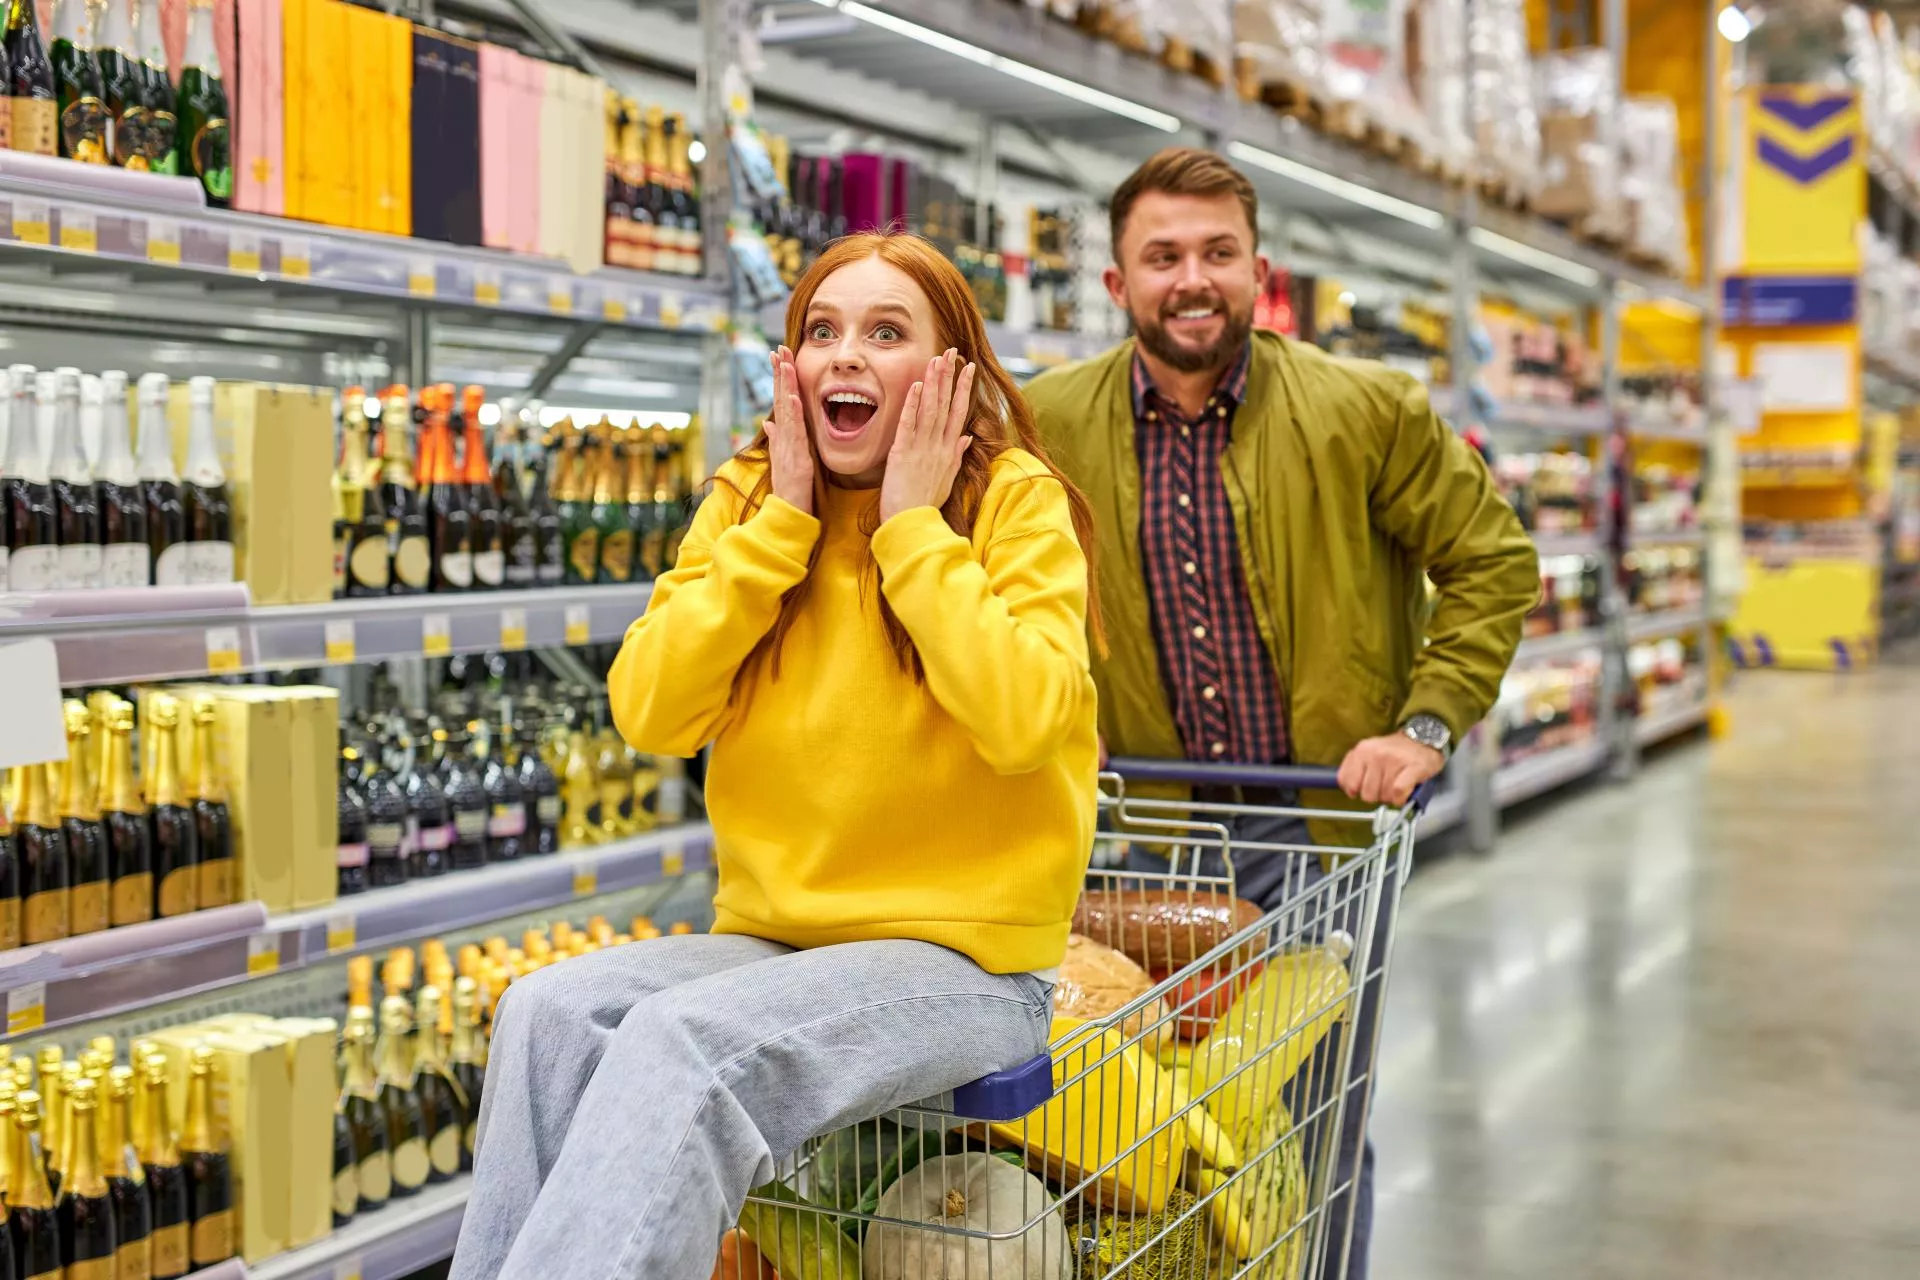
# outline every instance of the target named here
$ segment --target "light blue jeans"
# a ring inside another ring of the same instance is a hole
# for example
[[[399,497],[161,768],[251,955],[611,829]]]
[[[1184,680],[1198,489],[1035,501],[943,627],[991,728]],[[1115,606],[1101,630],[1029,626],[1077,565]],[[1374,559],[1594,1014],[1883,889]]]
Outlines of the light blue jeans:
[[[809,1139],[1019,1064],[1047,1049],[1052,987],[1029,974],[991,975],[960,953],[915,940],[862,942],[801,951],[745,936],[691,935],[635,943],[566,961],[511,985],[498,1010],[483,1098],[474,1182],[452,1267],[452,1280],[707,1280],[722,1232],[736,1221],[749,1188],[774,1177],[776,1163]]]

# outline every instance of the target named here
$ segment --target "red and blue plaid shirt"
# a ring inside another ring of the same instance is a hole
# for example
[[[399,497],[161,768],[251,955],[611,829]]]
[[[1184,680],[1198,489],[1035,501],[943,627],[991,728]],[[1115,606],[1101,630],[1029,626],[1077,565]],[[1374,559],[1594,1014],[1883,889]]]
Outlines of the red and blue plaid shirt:
[[[1279,682],[1258,630],[1221,469],[1236,411],[1246,395],[1251,344],[1223,375],[1199,416],[1189,419],[1175,402],[1159,392],[1137,351],[1131,368],[1136,445],[1142,483],[1141,552],[1162,676],[1186,754],[1192,760],[1267,764],[1288,761],[1289,740]]]

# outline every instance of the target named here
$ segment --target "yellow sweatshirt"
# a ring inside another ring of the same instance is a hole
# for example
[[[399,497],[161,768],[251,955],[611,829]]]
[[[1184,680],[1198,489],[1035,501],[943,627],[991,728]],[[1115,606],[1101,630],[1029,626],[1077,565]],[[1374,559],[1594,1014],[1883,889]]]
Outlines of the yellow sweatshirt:
[[[1070,522],[1065,490],[1033,455],[1010,449],[996,459],[971,538],[961,538],[932,507],[907,510],[881,525],[870,539],[881,590],[914,642],[926,671],[923,685],[901,668],[887,643],[859,519],[879,491],[829,488],[820,520],[771,495],[743,519],[740,494],[716,482],[684,541],[676,568],[659,579],[646,614],[631,626],[608,678],[613,717],[628,741],[642,751],[686,756],[713,742],[706,797],[717,844],[716,929],[806,947],[870,939],[916,938],[959,950],[993,973],[1041,970],[1060,964],[1088,860],[1096,807],[1096,707],[1086,639],[1087,567]],[[786,638],[777,679],[762,665],[738,702],[731,696],[735,672],[774,623],[784,591],[804,580],[815,542],[822,544],[807,598]],[[752,493],[759,467],[734,460],[720,470],[741,492]]]

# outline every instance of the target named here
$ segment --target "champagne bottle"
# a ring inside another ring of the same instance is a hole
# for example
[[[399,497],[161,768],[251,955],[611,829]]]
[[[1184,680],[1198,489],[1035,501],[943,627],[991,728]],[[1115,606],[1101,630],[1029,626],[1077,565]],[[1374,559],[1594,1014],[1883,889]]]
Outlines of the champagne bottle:
[[[555,505],[555,496],[550,484],[557,462],[544,443],[531,461],[529,505],[534,527],[536,554],[536,584],[543,587],[559,586],[565,581],[567,568],[566,543],[562,519]],[[537,427],[539,417],[535,412],[531,419]]]
[[[214,426],[215,379],[199,375],[188,382],[190,407],[188,451],[183,490],[183,503],[189,551],[189,582],[208,584],[233,582],[235,561],[231,524],[231,510],[225,474],[216,449]]]
[[[368,456],[367,400],[363,388],[349,387],[343,394],[342,450],[333,483],[336,500],[335,553],[336,594],[358,597],[382,596],[389,592],[390,560],[385,527],[385,512],[378,483],[369,483],[371,466]]]
[[[468,384],[461,393],[460,419],[464,429],[463,457],[464,491],[469,504],[473,585],[476,590],[498,590],[506,583],[506,529],[502,508],[495,491],[492,471],[479,415],[484,402],[484,389]]]
[[[145,744],[153,758],[153,779],[147,791],[151,813],[153,871],[156,885],[155,915],[163,918],[186,914],[197,909],[200,884],[198,824],[181,775],[177,751],[180,704],[172,695],[162,693],[153,695]]]
[[[620,440],[630,434],[634,428],[618,430],[604,417],[595,430],[596,457],[592,507],[589,516],[597,532],[599,548],[598,582],[624,585],[632,580],[634,560],[633,532],[627,523],[621,497],[619,454]]]
[[[15,1280],[17,1274],[13,1249],[13,1234],[6,1205],[10,1196],[8,1192],[8,1169],[13,1156],[12,1136],[15,1129],[15,1094],[10,1090],[0,1090],[0,1280]],[[5,56],[0,50],[0,59]]]
[[[488,858],[489,862],[518,860],[526,849],[527,813],[524,790],[511,756],[512,745],[511,700],[502,699],[497,735],[489,733],[484,723],[477,722],[471,727],[479,730],[482,781],[488,800]]]
[[[558,778],[538,747],[538,727],[530,724],[522,730],[519,774],[523,798],[528,810],[530,829],[525,851],[532,856],[556,853],[560,848],[560,831],[563,809]]]
[[[214,742],[217,705],[211,696],[198,696],[192,703],[193,780],[191,790],[198,855],[198,904],[201,909],[229,905],[234,899],[234,865],[231,814],[226,800],[225,787],[217,766]]]
[[[408,437],[410,419],[409,390],[404,384],[384,388],[381,397],[381,497],[384,510],[390,569],[389,590],[390,594],[413,594],[426,591],[430,584],[433,558],[429,543],[429,521],[417,488]]]
[[[68,937],[70,864],[63,831],[54,809],[48,764],[42,763],[15,769],[16,852],[20,860],[25,942],[30,945]]]
[[[339,894],[344,896],[364,891],[369,886],[370,846],[368,828],[368,808],[355,771],[356,750],[343,742],[337,804],[337,838],[336,865]]]
[[[422,402],[428,416],[421,437],[422,482],[426,490],[432,530],[433,572],[432,589],[437,592],[463,592],[473,588],[472,512],[454,465],[452,437],[449,420],[454,389],[444,383],[422,390]]]
[[[391,741],[379,748],[379,764],[362,779],[362,788],[367,804],[367,830],[369,882],[373,887],[386,887],[405,883],[409,877],[407,835],[408,803],[399,781],[401,766],[398,749]]]
[[[621,175],[629,214],[629,253],[626,265],[641,270],[656,270],[655,221],[656,210],[647,202],[646,134],[643,114],[637,100],[625,97],[621,103],[624,122],[621,129],[620,144]]]
[[[505,585],[515,589],[533,588],[538,582],[540,559],[536,518],[520,472],[518,454],[522,446],[519,424],[510,406],[503,406],[503,415],[496,433],[494,459],[491,480],[500,516],[503,548],[503,573]]]
[[[213,36],[212,0],[191,0],[183,71],[180,78],[176,112],[180,129],[182,172],[200,179],[210,205],[223,209],[229,205],[233,186],[229,137],[228,102]]]
[[[461,1168],[468,1171],[473,1167],[480,1103],[485,1074],[481,1048],[480,1003],[476,979],[464,976],[455,980],[453,987],[453,1020],[449,1068],[466,1101],[466,1119],[462,1137]]]
[[[568,585],[592,584],[598,579],[599,555],[598,530],[591,518],[591,470],[594,455],[588,446],[587,434],[563,421],[559,429],[561,455],[560,466],[563,487],[558,491],[558,513],[562,523],[566,562],[565,581]]]
[[[603,839],[613,840],[634,834],[639,829],[633,813],[633,766],[627,755],[625,744],[609,726],[597,738],[598,760],[600,827]]]
[[[345,1033],[345,1082],[340,1105],[346,1116],[354,1148],[354,1167],[359,1212],[368,1212],[385,1206],[393,1191],[393,1181],[389,1123],[374,1062],[374,1035],[372,1010],[364,1007],[354,1007],[349,1010]]]
[[[0,801],[0,951],[15,949],[21,945],[21,890],[22,870],[10,806],[6,801]],[[0,1193],[4,1193],[4,1169],[0,1167]],[[5,1083],[5,1077],[0,1075],[0,1085]],[[0,1280],[4,1280],[4,1272],[0,1272]]]
[[[451,851],[455,836],[452,811],[441,780],[433,766],[425,732],[417,736],[409,734],[405,776],[402,789],[406,795],[411,853],[410,875],[414,878],[427,878],[443,874],[451,868]]]
[[[87,27],[88,14],[85,0],[57,0],[54,9],[55,36],[52,51],[59,119],[59,155],[93,165],[107,163],[107,115],[100,72],[91,48]]]
[[[120,370],[107,370],[100,375],[104,400],[100,464],[96,484],[102,548],[101,581],[109,588],[145,586],[151,582],[151,553],[149,545],[146,506],[130,440],[127,407],[127,374]]]
[[[33,0],[11,0],[4,45],[11,74],[11,148],[17,151],[51,156],[59,153],[59,107],[54,68],[42,42]]]
[[[564,812],[561,830],[562,848],[572,848],[599,843],[602,837],[599,824],[599,782],[594,754],[589,750],[585,733],[577,728],[570,734],[563,786]]]
[[[67,762],[62,772],[58,807],[62,833],[67,847],[69,871],[69,936],[76,936],[105,930],[110,924],[111,855],[90,769],[90,719],[84,703],[72,698],[64,704]]]
[[[678,234],[676,264],[680,275],[695,276],[702,274],[702,232],[698,198],[690,158],[691,138],[682,115],[674,112],[665,121],[669,169],[668,196]]]
[[[62,1254],[68,1280],[115,1280],[118,1246],[111,1190],[101,1167],[97,1087],[93,1079],[83,1077],[74,1083],[70,1096],[69,1166],[56,1205]]]
[[[621,97],[609,86],[605,91],[603,113],[605,124],[604,156],[605,170],[605,219],[603,237],[604,262],[617,266],[632,266],[632,237],[633,223],[629,192],[623,179],[621,167],[621,138],[627,123]]]
[[[460,1172],[464,1165],[464,1138],[468,1123],[470,1101],[443,1057],[437,1029],[441,1020],[442,996],[440,989],[430,983],[421,987],[416,998],[414,1049],[417,1091],[425,1124],[431,1183],[445,1182]]]
[[[47,1180],[41,1130],[41,1094],[31,1089],[16,1094],[11,1153],[8,1163],[8,1215],[15,1265],[15,1275],[23,1280],[63,1280],[59,1216],[51,1186]]]
[[[381,1004],[379,1051],[380,1099],[387,1121],[388,1149],[392,1152],[393,1196],[404,1197],[416,1194],[429,1178],[431,1165],[428,1152],[426,1122],[417,1088],[411,1042],[412,1018],[405,995],[389,995]]]
[[[215,1119],[213,1095],[214,1055],[212,1049],[199,1045],[191,1053],[186,1121],[180,1140],[181,1161],[186,1177],[190,1222],[189,1260],[194,1269],[210,1266],[235,1255],[233,1182],[228,1142]]]
[[[17,593],[56,590],[61,580],[58,509],[41,455],[37,427],[36,373],[31,365],[16,364],[9,368],[12,402],[5,464],[0,470],[4,477],[7,528],[9,588]]]
[[[676,211],[668,191],[669,175],[668,141],[664,109],[656,105],[646,107],[644,142],[645,153],[644,184],[641,202],[646,209],[652,229],[653,257],[651,269],[670,274],[681,274],[679,230]]]
[[[115,1231],[118,1244],[116,1280],[147,1280],[151,1272],[151,1209],[148,1198],[146,1179],[133,1144],[132,1129],[132,1100],[136,1091],[133,1068],[127,1066],[113,1067],[109,1074],[109,1103],[104,1113],[103,1168],[113,1205]]]
[[[465,870],[484,866],[488,859],[488,830],[490,808],[482,769],[471,756],[468,736],[460,735],[451,738],[446,759],[448,766],[445,789],[452,812],[455,830],[450,860],[453,870]]]
[[[650,562],[648,553],[652,511],[648,481],[651,469],[651,440],[646,430],[636,425],[624,443],[623,461],[625,497],[624,520],[630,532],[635,558],[635,571],[645,581],[658,575],[657,554]]]
[[[138,475],[144,502],[153,584],[164,586],[186,585],[191,580],[185,509],[181,483],[173,461],[171,426],[168,416],[170,382],[166,374],[150,373],[141,376],[137,382],[138,424]]]
[[[153,917],[154,897],[152,835],[147,807],[132,768],[132,738],[135,712],[131,704],[115,698],[107,711],[105,723],[108,740],[101,789],[101,799],[109,853],[111,924],[120,926],[143,922]]]
[[[84,454],[79,423],[80,370],[68,367],[57,370],[56,408],[50,469],[57,519],[61,587],[68,589],[98,588],[101,584],[101,558],[99,513],[93,479]]]
[[[150,1231],[152,1280],[177,1280],[190,1270],[189,1251],[190,1218],[188,1185],[172,1123],[165,1062],[155,1053],[145,1060],[144,1090],[146,1134],[140,1148],[140,1159],[148,1185],[152,1226]]]
[[[349,1224],[358,1211],[359,1193],[352,1128],[342,1104],[337,1104],[334,1114],[333,1185],[333,1224],[336,1229]]]
[[[108,155],[112,165],[139,171],[151,168],[147,152],[148,117],[144,73],[136,57],[133,27],[133,0],[106,0],[102,28],[94,43],[101,77],[107,121]]]

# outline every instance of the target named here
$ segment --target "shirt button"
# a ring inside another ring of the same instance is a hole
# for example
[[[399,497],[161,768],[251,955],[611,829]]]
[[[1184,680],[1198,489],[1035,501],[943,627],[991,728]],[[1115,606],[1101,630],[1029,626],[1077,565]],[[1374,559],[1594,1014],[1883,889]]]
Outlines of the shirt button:
[[[1182,425],[1180,429],[1180,435],[1184,438],[1190,437],[1191,433],[1190,426]]]
[[[1192,628],[1193,637],[1197,639],[1204,640],[1207,635],[1207,628],[1203,625],[1197,625]]]
[[[1157,413],[1154,411],[1149,410],[1146,415],[1148,421],[1152,422],[1158,420]]]
[[[1190,495],[1184,494],[1180,494],[1177,498],[1177,502],[1180,507],[1186,508],[1191,506],[1191,500]]]
[[[1215,699],[1217,695],[1217,691],[1215,687],[1210,685],[1203,688],[1201,692],[1204,699],[1211,701]]]
[[[1220,742],[1216,742],[1211,745],[1211,754],[1216,757],[1224,755],[1226,748],[1225,744]]]
[[[1183,572],[1190,576],[1197,574],[1197,566],[1195,562],[1188,561],[1183,563]]]

